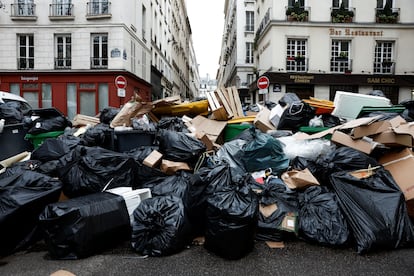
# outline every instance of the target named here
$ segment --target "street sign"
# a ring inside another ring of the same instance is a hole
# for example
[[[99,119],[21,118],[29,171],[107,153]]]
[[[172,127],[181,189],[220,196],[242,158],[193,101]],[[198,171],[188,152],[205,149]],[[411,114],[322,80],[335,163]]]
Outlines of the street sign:
[[[265,76],[261,76],[257,81],[257,87],[260,89],[267,89],[269,86],[270,81],[269,81],[268,77]]]
[[[127,85],[127,81],[125,77],[120,75],[115,78],[115,84],[118,89],[125,89]]]

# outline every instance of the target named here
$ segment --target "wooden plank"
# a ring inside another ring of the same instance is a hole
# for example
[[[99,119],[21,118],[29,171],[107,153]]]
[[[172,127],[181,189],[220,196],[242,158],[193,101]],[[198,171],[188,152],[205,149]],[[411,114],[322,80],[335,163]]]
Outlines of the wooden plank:
[[[217,94],[227,113],[229,118],[233,117],[234,115],[230,106],[229,105],[227,100],[225,96],[220,88],[219,87],[216,91]]]
[[[220,121],[227,121],[228,119],[228,115],[224,107],[222,106],[220,106],[220,107],[216,109],[212,112],[213,116],[213,119]]]
[[[227,87],[229,88],[226,88],[226,90],[228,94],[229,105],[231,106],[232,110],[233,113],[235,117],[238,117],[237,109],[234,101],[233,91],[232,91],[231,87]]]
[[[244,115],[243,109],[242,106],[239,95],[237,88],[234,86],[232,87],[234,99],[236,105],[237,111],[239,117],[243,117]]]
[[[213,100],[210,92],[206,92],[206,96],[211,110],[213,111],[217,109],[217,107],[214,101]]]

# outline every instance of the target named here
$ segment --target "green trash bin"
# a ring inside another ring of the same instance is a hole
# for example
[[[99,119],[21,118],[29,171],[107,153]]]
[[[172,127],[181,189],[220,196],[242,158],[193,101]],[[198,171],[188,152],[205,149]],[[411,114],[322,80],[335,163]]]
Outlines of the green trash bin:
[[[37,134],[27,134],[25,135],[25,139],[29,140],[33,145],[34,147],[34,149],[36,149],[43,143],[45,139],[50,138],[56,138],[64,133],[64,131],[52,131],[50,132],[43,133]]]
[[[251,125],[253,124],[227,124],[224,130],[224,141],[226,142],[230,141],[242,132],[247,129],[253,126]]]

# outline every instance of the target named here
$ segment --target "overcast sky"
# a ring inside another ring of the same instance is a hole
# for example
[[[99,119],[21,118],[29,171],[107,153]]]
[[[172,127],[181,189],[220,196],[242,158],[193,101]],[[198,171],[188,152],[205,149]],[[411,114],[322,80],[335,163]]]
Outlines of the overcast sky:
[[[192,36],[197,62],[199,65],[199,69],[200,77],[203,78],[208,74],[209,74],[210,79],[215,79],[218,67],[219,59],[220,55],[224,20],[224,0],[211,0],[207,1],[191,0],[187,0],[187,11],[192,31]]]

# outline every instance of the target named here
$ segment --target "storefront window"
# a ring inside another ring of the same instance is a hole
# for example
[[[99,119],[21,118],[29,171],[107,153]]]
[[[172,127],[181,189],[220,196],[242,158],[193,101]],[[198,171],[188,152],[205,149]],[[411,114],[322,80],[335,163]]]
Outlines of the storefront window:
[[[38,92],[23,92],[23,96],[28,102],[32,107],[33,108],[39,108],[39,97]]]
[[[80,113],[83,115],[91,116],[95,116],[96,114],[95,110],[96,102],[95,97],[95,93],[91,92],[80,92],[80,97],[79,101],[80,109]]]
[[[67,84],[67,115],[69,119],[73,119],[77,113],[77,109],[76,92],[76,85],[72,83],[68,83],[70,84]]]
[[[109,102],[108,84],[106,83],[103,83],[99,84],[99,89],[98,94],[99,92],[99,111],[103,110],[104,108],[109,106]]]
[[[52,93],[51,84],[44,83],[43,85],[42,83],[42,108],[48,108],[52,107]]]

